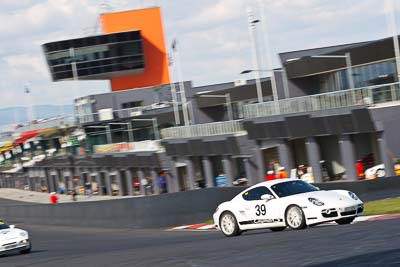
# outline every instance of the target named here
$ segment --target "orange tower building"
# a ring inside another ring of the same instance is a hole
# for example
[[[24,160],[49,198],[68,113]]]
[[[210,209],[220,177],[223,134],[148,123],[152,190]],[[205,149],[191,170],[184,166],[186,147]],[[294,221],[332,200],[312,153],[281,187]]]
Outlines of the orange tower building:
[[[116,91],[128,89],[152,86],[170,83],[170,78],[168,64],[168,59],[163,28],[161,11],[159,7],[145,9],[111,13],[102,14],[100,17],[103,33],[108,34],[135,30],[139,30],[143,41],[144,63],[144,70],[142,74],[133,75],[121,77],[115,77],[110,79],[112,91]]]

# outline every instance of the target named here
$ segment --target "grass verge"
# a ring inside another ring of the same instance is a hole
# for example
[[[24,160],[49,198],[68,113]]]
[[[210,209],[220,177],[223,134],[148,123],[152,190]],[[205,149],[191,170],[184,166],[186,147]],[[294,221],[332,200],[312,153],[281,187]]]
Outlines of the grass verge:
[[[208,220],[202,223],[207,224],[214,224],[214,223],[213,219],[209,219],[211,220]]]
[[[387,214],[400,213],[400,198],[392,198],[388,199],[380,200],[368,202],[367,201],[364,205],[364,215],[376,215]]]

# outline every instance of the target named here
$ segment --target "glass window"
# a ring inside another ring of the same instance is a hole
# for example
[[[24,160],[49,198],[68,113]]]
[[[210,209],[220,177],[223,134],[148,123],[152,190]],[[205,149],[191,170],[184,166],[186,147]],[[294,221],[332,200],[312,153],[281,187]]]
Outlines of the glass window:
[[[233,118],[234,120],[243,118],[243,109],[244,103],[241,101],[237,102],[235,102],[231,103],[232,108]]]
[[[382,84],[394,82],[393,76],[396,74],[395,61],[388,61],[386,62],[377,63],[356,67],[352,67],[352,75],[354,80],[354,84],[356,88]],[[321,93],[330,92],[349,89],[349,83],[347,75],[347,70],[345,69],[340,71],[324,74],[318,75],[319,79],[318,88],[317,92]]]
[[[9,229],[9,225],[8,225],[4,222],[0,220],[0,230],[7,229]]]
[[[143,105],[143,101],[134,101],[132,102],[122,103],[122,109],[126,109],[130,108],[139,107]]]
[[[266,187],[265,186],[261,186],[252,189],[242,194],[243,199],[248,200],[246,201],[261,200],[261,196],[265,194],[269,194],[272,195],[271,191]]]
[[[271,188],[280,198],[298,194],[316,191],[320,190],[312,185],[300,180],[294,180],[296,181],[291,181],[279,183],[274,185]]]
[[[144,60],[142,43],[143,41],[138,31],[119,33],[61,41],[43,45],[46,56],[46,59],[51,70],[52,76],[54,80],[71,79],[73,76],[71,64],[76,62],[77,71],[78,76],[87,76],[119,71],[139,69],[144,68]]]

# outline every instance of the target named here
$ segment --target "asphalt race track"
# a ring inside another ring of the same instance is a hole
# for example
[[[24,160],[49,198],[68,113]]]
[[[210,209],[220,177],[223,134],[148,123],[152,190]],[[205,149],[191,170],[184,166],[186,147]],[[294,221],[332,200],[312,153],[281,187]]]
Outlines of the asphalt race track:
[[[351,225],[333,225],[321,226],[299,231],[272,232],[268,230],[247,232],[238,237],[232,238],[225,238],[220,232],[212,231],[165,231],[159,230],[99,229],[75,228],[56,226],[18,225],[30,231],[33,248],[32,253],[27,255],[18,255],[0,256],[0,266],[10,267],[25,266],[49,267],[58,266],[200,266],[337,266],[400,266],[400,219],[382,221],[362,222]]]

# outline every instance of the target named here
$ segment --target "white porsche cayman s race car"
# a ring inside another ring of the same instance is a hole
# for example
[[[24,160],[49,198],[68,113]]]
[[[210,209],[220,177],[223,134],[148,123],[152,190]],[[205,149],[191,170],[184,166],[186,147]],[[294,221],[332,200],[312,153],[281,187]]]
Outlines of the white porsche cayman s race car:
[[[30,243],[28,232],[17,228],[13,225],[8,225],[0,219],[0,255],[16,251],[18,251],[23,254],[31,252],[31,241]]]
[[[330,221],[334,221],[340,224],[349,224],[358,216],[362,214],[364,208],[363,203],[354,193],[343,190],[336,190],[324,191],[306,182],[296,179],[278,179],[257,184],[241,192],[231,200],[220,204],[213,215],[215,225],[227,236],[234,236],[238,235],[243,231],[255,229],[269,228],[273,231],[279,231],[283,230],[287,227],[296,230],[302,229],[306,227]]]

